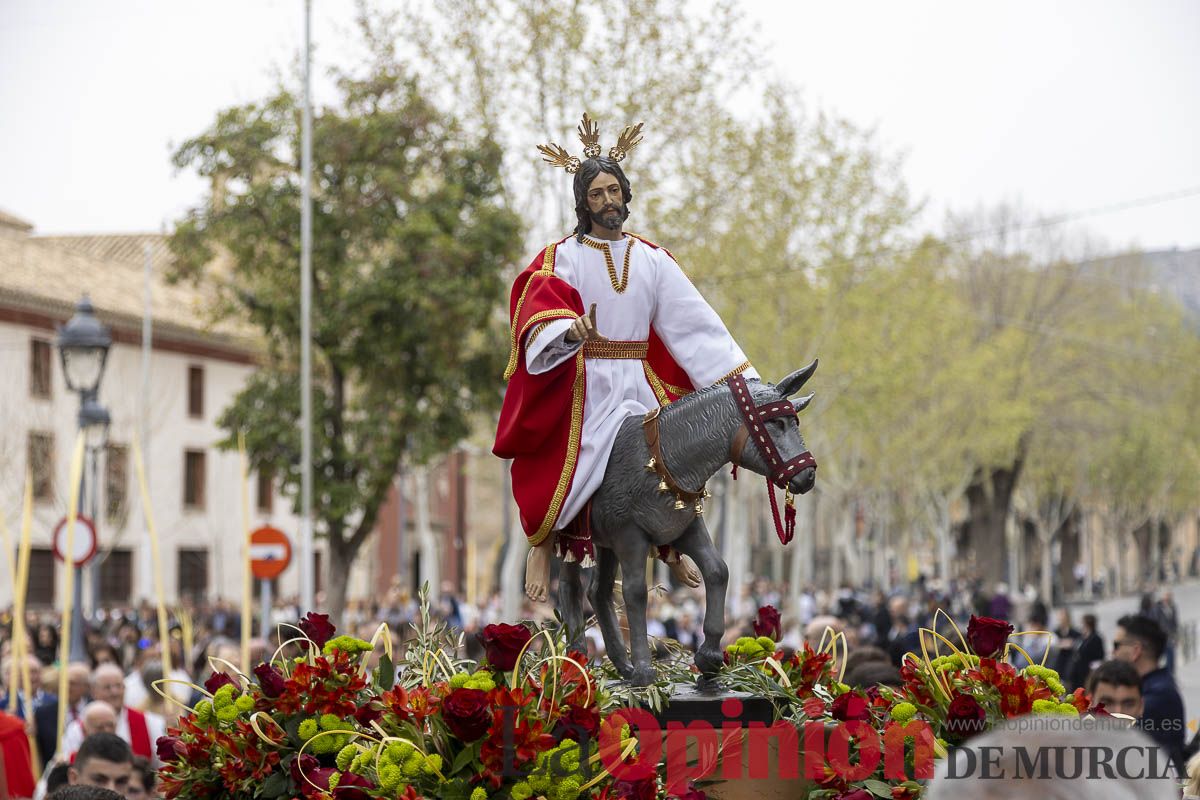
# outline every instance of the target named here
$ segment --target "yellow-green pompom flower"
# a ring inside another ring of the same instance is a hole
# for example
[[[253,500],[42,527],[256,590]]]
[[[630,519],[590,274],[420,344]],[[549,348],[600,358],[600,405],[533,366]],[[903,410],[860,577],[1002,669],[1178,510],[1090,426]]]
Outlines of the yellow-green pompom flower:
[[[532,794],[532,788],[528,782],[518,782],[512,787],[510,794],[512,800],[528,800]]]
[[[319,724],[322,730],[328,731],[345,729],[345,724],[341,718],[331,713],[325,713],[319,719]]]
[[[298,728],[298,735],[301,740],[306,741],[312,739],[319,731],[318,722],[314,719],[309,718],[302,721]]]
[[[225,684],[219,688],[213,697],[213,705],[216,710],[220,710],[232,704],[233,700],[234,687],[230,684]]]
[[[774,652],[775,646],[775,642],[772,638],[765,636],[761,636],[756,639],[757,644],[765,651]]]
[[[1057,702],[1050,700],[1040,699],[1034,701],[1032,705],[1032,712],[1036,714],[1051,714],[1057,712]]]
[[[1056,714],[1063,716],[1079,716],[1079,711],[1072,703],[1061,703],[1057,705]]]
[[[482,787],[476,787],[472,792],[470,796],[470,800],[487,800],[487,791]]]
[[[913,719],[917,711],[916,706],[909,702],[902,702],[895,705],[890,712],[891,719],[902,724],[906,724]]]
[[[425,758],[422,768],[425,774],[432,776],[439,773],[443,765],[442,757],[437,754],[433,754]]]
[[[344,771],[351,770],[352,765],[359,754],[359,749],[354,745],[348,745],[340,749],[336,757],[336,765],[339,770]]]
[[[402,777],[400,768],[394,764],[385,764],[378,772],[380,786],[386,791],[391,792],[395,791],[400,783]]]
[[[253,710],[255,704],[253,698],[245,694],[241,694],[236,700],[234,705],[239,713],[245,714]]]
[[[330,775],[329,780],[329,791],[335,790],[338,785],[340,781],[341,777],[341,773],[335,771]]]
[[[401,773],[403,777],[411,781],[419,777],[424,766],[425,760],[423,756],[418,752],[412,752],[405,760],[401,766]]]
[[[239,712],[236,705],[230,704],[216,710],[216,715],[219,720],[225,722],[231,722],[237,719]]]
[[[352,656],[360,653],[372,651],[372,645],[368,642],[358,638],[344,635],[339,635],[327,641],[323,648],[324,655],[330,655],[336,650],[344,651]]]
[[[451,689],[455,689],[464,688],[471,676],[465,672],[460,672],[452,675],[449,684]]]
[[[579,779],[575,777],[567,777],[558,784],[557,795],[557,800],[574,800],[579,796],[581,789]]]
[[[197,723],[201,725],[206,725],[212,721],[214,711],[212,703],[207,700],[200,700],[195,707],[195,715]]]

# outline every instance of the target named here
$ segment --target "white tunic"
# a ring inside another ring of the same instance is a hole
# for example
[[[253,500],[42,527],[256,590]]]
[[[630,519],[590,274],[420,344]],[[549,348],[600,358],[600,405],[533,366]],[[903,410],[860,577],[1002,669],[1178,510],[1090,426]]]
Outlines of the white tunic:
[[[585,311],[595,302],[597,331],[611,340],[647,341],[651,325],[696,388],[709,386],[746,364],[746,357],[721,320],[663,248],[656,249],[628,235],[616,243],[585,237],[586,245],[571,237],[556,247],[554,273],[579,291]],[[615,438],[625,418],[642,415],[660,405],[639,360],[587,359],[586,388],[580,451],[572,483],[554,528],[560,530],[575,518],[601,483]],[[582,343],[566,343],[564,336],[574,320],[561,319],[533,332],[536,338],[526,343],[526,367],[530,374],[544,373],[574,355]],[[629,261],[628,279],[623,291],[616,291],[622,280],[627,250]],[[742,372],[748,377],[758,377],[751,367]],[[610,252],[612,269],[606,261],[605,248]]]

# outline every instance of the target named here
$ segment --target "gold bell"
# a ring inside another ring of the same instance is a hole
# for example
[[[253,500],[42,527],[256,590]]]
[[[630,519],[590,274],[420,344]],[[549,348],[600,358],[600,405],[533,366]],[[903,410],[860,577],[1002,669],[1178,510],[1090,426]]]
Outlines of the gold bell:
[[[706,486],[702,493],[702,498],[706,500],[711,498],[712,496]]]
[[[665,480],[661,480],[657,487],[659,492],[666,492],[670,490]]]
[[[655,471],[656,467],[656,459],[652,456],[649,461],[645,466],[646,470],[651,472]]]
[[[703,505],[702,501],[698,500],[695,504],[695,508],[694,506],[696,516],[701,516],[704,512]]]
[[[674,510],[682,510],[686,508],[686,505],[682,499],[677,499],[674,504]]]

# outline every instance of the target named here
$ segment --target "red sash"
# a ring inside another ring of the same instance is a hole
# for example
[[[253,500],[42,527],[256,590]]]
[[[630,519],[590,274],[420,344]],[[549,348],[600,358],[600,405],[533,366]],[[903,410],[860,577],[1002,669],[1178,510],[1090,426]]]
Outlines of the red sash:
[[[145,715],[139,711],[131,708],[126,708],[130,739],[130,746],[133,753],[152,760],[153,755],[148,728]]]

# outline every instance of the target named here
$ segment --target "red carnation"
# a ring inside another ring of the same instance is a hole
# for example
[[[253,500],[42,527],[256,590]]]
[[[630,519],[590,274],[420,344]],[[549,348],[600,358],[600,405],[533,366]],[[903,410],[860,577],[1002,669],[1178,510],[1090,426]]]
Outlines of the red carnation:
[[[205,688],[210,694],[214,694],[222,687],[226,685],[231,685],[238,689],[238,683],[230,676],[222,672],[213,672],[204,683]]]
[[[159,760],[165,764],[173,762],[180,758],[180,754],[177,746],[181,740],[177,737],[169,736],[162,736],[157,739],[156,746],[156,753]]]
[[[945,727],[946,731],[959,741],[963,740],[983,730],[986,718],[986,712],[974,697],[968,694],[958,694],[953,699],[948,707]]]
[[[299,623],[299,628],[318,649],[323,647],[329,639],[333,637],[336,629],[334,625],[330,623],[328,615],[310,612]]]
[[[278,698],[285,690],[285,679],[281,672],[272,665],[266,663],[262,663],[255,667],[253,671],[258,680],[264,696],[268,698]]]
[[[529,629],[522,625],[512,625],[504,623],[486,625],[481,634],[481,641],[484,646],[488,663],[497,670],[508,671],[513,669],[521,652],[532,637]]]
[[[998,656],[1007,642],[1009,635],[1013,633],[1014,627],[1006,621],[987,617],[979,617],[972,615],[969,621],[967,635],[967,641],[974,653],[982,658]]]
[[[773,605],[759,607],[753,627],[756,637],[767,636],[778,642],[782,637],[781,624],[781,614]]]
[[[453,734],[462,741],[467,743],[476,741],[486,734],[492,722],[491,713],[486,692],[476,689],[460,688],[453,691],[444,698],[441,705],[442,717]]]
[[[852,720],[866,720],[870,718],[868,701],[856,692],[847,692],[834,699],[831,708],[831,717],[844,722]]]

